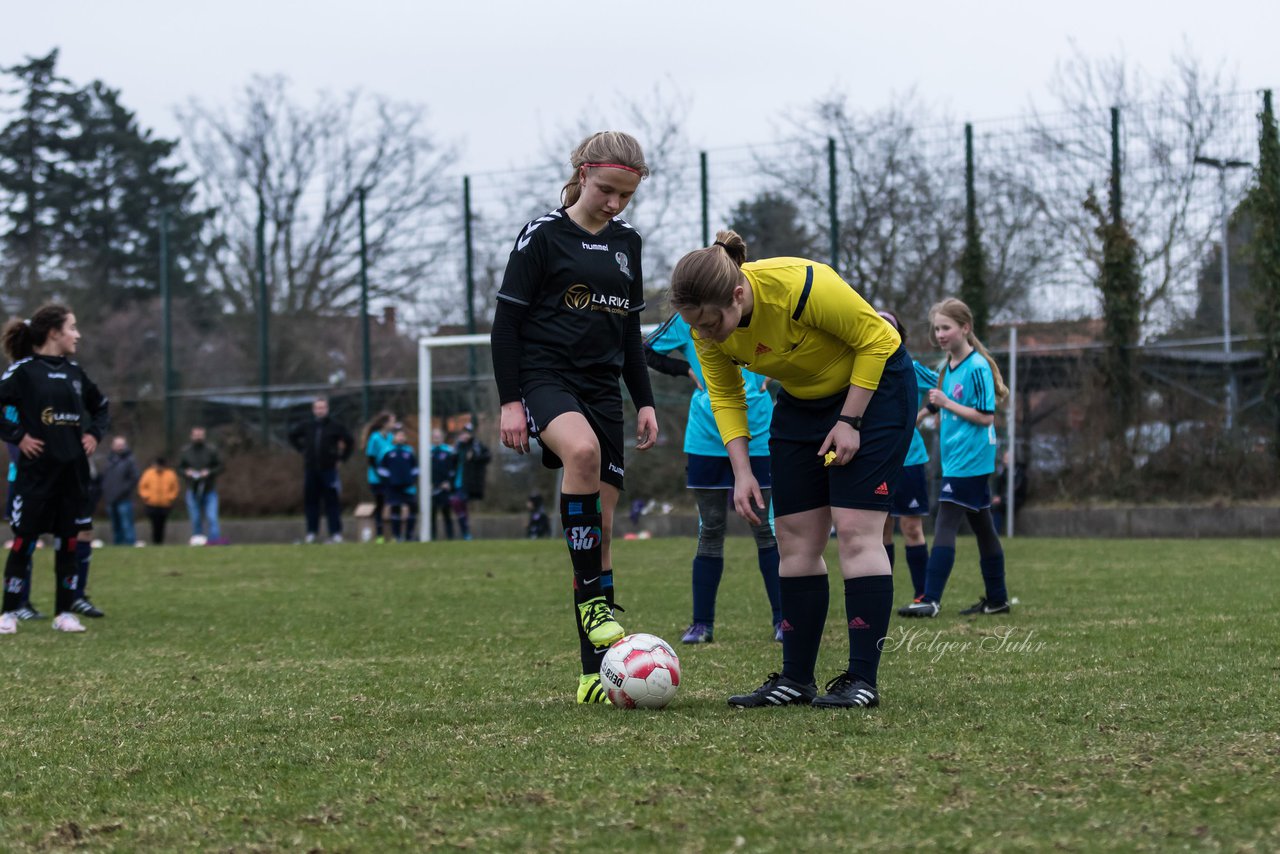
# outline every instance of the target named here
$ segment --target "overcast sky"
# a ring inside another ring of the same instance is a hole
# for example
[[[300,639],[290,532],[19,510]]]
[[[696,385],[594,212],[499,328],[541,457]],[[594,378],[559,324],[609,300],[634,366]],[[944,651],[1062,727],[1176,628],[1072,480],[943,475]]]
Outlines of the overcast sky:
[[[406,0],[222,0],[216,3],[46,0],[4,3],[0,35],[0,64],[8,66],[60,46],[60,72],[77,84],[98,78],[117,88],[143,124],[171,137],[179,134],[173,108],[194,97],[207,104],[230,104],[252,74],[285,74],[295,82],[298,91],[360,89],[427,105],[432,128],[460,149],[459,171],[486,172],[533,164],[543,141],[576,124],[591,104],[600,126],[616,126],[608,107],[618,96],[642,98],[660,84],[691,99],[686,136],[698,147],[713,148],[767,141],[786,114],[834,92],[847,93],[854,106],[874,110],[913,87],[923,101],[961,119],[979,120],[1020,114],[1033,102],[1047,106],[1046,83],[1074,44],[1089,57],[1124,56],[1156,77],[1171,73],[1171,56],[1187,47],[1208,66],[1221,65],[1245,91],[1280,85],[1280,1],[1252,0],[1134,2],[1107,0],[867,3],[860,0],[767,0],[595,3],[536,0],[413,2]]]

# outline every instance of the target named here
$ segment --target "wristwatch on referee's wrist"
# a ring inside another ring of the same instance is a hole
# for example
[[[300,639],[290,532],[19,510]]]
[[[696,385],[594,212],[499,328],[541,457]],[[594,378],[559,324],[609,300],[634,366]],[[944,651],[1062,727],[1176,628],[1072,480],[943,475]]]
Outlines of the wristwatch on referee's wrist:
[[[854,430],[859,431],[862,429],[862,416],[851,416],[842,414],[837,417],[837,421],[845,423],[852,427]]]

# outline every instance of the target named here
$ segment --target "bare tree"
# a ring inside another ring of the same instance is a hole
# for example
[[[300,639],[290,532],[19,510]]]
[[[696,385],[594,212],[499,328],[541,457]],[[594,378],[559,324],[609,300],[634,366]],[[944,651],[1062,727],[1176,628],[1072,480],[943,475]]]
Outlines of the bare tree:
[[[1090,59],[1078,49],[1056,69],[1050,88],[1061,111],[1057,115],[1035,114],[1030,127],[1032,145],[1029,155],[1036,161],[1041,178],[1037,189],[1052,231],[1063,243],[1062,257],[1068,260],[1076,282],[1092,282],[1103,259],[1095,222],[1084,210],[1081,200],[1107,184],[1111,160],[1110,109],[1120,109],[1123,215],[1138,246],[1138,260],[1143,282],[1142,302],[1143,326],[1148,334],[1176,323],[1194,308],[1195,274],[1216,230],[1206,176],[1196,181],[1195,157],[1203,155],[1237,156],[1239,127],[1230,105],[1232,95],[1223,95],[1233,84],[1219,69],[1207,70],[1186,50],[1173,58],[1175,74],[1156,80],[1121,57]]]
[[[365,192],[370,295],[373,299],[415,302],[449,236],[445,218],[456,217],[457,191],[443,176],[455,159],[454,151],[437,143],[427,128],[425,108],[352,92],[339,96],[321,92],[309,106],[298,103],[284,77],[258,77],[247,86],[233,115],[193,102],[178,114],[207,201],[219,208],[214,227],[226,246],[215,261],[216,281],[228,309],[244,314],[257,309],[256,234],[260,202],[266,218],[267,288],[273,313],[350,312],[359,302],[359,194]]]

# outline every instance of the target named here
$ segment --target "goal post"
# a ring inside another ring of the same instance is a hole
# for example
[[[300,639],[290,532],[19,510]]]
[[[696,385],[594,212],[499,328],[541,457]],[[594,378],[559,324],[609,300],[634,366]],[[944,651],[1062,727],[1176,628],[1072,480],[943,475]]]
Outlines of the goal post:
[[[418,441],[419,474],[418,481],[419,528],[418,539],[422,542],[431,542],[432,502],[432,487],[430,471],[431,455],[431,432],[434,417],[432,395],[433,384],[435,379],[433,358],[438,350],[461,347],[480,347],[488,349],[490,344],[490,333],[430,336],[419,339],[418,358],[418,416],[419,420]],[[648,335],[658,327],[656,323],[641,326],[641,335]],[[487,375],[492,372],[487,358],[485,370]],[[492,376],[486,376],[486,382],[492,381]]]

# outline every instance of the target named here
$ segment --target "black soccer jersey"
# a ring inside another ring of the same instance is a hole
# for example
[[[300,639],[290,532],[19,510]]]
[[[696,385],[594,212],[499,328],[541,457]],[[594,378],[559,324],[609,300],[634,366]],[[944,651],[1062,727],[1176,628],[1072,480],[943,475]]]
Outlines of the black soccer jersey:
[[[47,466],[74,462],[85,457],[81,440],[84,433],[90,433],[100,440],[108,428],[108,400],[77,363],[67,358],[37,355],[19,360],[8,367],[0,378],[0,408],[14,407],[18,415],[17,422],[0,418],[0,433],[4,441],[17,445],[26,434],[45,442],[43,453],[32,462]],[[19,468],[27,464],[27,457],[19,457]]]
[[[520,334],[522,348],[520,369],[578,370],[621,374],[624,360],[624,331],[628,316],[644,309],[640,235],[627,222],[614,217],[599,234],[592,234],[573,222],[563,207],[528,223],[520,234],[510,256],[498,298],[528,310]]]

